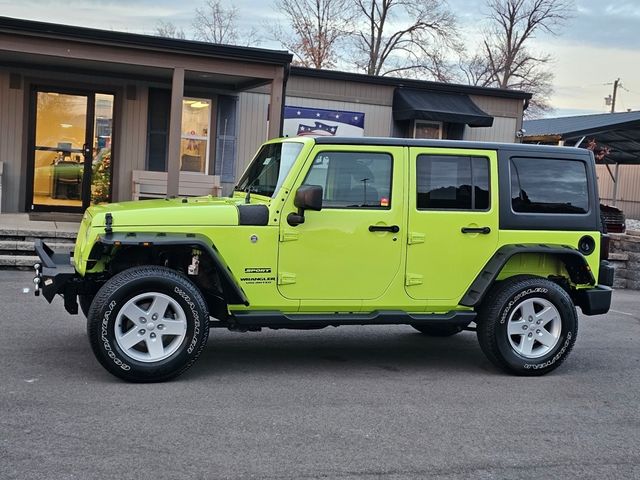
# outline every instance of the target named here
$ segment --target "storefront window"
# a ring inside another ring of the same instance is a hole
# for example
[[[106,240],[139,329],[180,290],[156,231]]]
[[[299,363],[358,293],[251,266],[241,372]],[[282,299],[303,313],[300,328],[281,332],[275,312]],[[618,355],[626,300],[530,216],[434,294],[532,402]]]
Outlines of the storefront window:
[[[181,152],[181,171],[196,172],[207,174],[209,169],[210,131],[212,104],[211,99],[184,98],[183,102],[182,123]]]
[[[114,96],[107,94],[95,94],[95,111],[92,166],[91,199],[91,204],[105,203],[110,201],[111,187],[112,157],[112,144],[113,112]]]

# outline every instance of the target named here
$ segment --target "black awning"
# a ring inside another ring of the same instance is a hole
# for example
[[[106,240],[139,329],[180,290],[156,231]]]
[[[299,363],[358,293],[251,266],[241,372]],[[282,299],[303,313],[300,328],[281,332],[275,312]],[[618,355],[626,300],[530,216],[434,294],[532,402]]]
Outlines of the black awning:
[[[397,88],[394,93],[393,106],[393,118],[400,121],[405,120],[430,120],[451,123],[466,124],[472,127],[490,127],[493,123],[493,117],[483,111],[465,94],[420,90],[401,88]]]

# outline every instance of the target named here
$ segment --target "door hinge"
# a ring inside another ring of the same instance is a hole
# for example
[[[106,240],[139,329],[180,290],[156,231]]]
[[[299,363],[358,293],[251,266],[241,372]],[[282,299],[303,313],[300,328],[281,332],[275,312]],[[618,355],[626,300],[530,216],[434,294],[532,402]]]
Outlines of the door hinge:
[[[279,238],[280,242],[294,241],[299,239],[299,234],[298,232],[290,231],[282,231],[280,232],[280,236]]]
[[[408,237],[408,245],[423,243],[425,242],[426,236],[424,233],[416,232],[409,232]]]
[[[407,273],[405,279],[405,285],[408,286],[420,285],[423,284],[423,275]]]
[[[286,272],[282,272],[278,274],[278,284],[281,285],[293,284],[296,283],[296,274]]]

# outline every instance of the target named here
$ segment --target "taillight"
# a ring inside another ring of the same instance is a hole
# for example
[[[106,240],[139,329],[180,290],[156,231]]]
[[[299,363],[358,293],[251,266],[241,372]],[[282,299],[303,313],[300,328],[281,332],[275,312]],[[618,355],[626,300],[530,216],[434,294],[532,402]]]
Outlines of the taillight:
[[[606,260],[609,258],[610,242],[610,236],[606,234],[601,234],[600,251],[600,259],[602,260]]]

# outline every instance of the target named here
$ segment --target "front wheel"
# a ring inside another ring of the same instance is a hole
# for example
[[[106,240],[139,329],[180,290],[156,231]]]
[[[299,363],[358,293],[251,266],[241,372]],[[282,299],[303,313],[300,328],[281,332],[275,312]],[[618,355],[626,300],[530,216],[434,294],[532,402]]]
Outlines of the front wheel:
[[[143,266],[129,269],[116,275],[103,285],[93,301],[87,322],[90,345],[98,361],[113,375],[132,382],[151,382],[168,380],[179,375],[193,364],[207,343],[209,318],[206,303],[197,287],[188,279],[176,271],[164,267],[152,266]]]
[[[478,315],[477,330],[478,340],[483,351],[491,362],[508,372],[520,375],[543,375],[557,368],[568,356],[575,342],[578,328],[578,320],[575,306],[566,291],[556,284],[544,278],[524,276],[516,276],[503,281],[495,285],[485,299]]]

